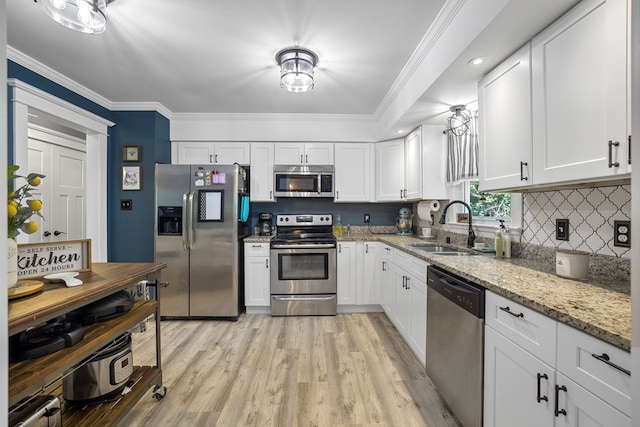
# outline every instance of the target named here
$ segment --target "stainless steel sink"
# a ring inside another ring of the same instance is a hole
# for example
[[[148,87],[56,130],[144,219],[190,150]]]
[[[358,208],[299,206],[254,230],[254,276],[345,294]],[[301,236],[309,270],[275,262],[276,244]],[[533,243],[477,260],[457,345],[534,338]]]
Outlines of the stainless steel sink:
[[[472,253],[461,251],[457,249],[449,247],[436,245],[437,244],[416,244],[414,245],[408,245],[413,249],[437,255],[456,255],[460,256],[473,255]]]

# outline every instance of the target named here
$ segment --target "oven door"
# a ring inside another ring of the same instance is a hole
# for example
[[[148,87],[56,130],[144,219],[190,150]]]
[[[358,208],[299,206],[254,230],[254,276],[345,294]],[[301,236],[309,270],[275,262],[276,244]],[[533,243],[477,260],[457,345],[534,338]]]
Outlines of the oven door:
[[[271,294],[286,295],[315,294],[335,294],[337,290],[336,265],[336,251],[335,244],[298,244],[286,245],[273,245],[270,252],[271,266]]]

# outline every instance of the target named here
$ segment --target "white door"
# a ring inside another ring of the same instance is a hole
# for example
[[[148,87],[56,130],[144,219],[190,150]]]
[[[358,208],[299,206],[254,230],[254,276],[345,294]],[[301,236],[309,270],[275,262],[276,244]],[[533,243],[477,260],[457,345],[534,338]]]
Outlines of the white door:
[[[83,239],[86,237],[86,210],[85,201],[86,189],[85,168],[86,156],[85,152],[35,139],[29,137],[29,159],[30,171],[46,175],[38,189],[40,193],[34,196],[42,198],[44,222],[39,218],[39,231],[29,236],[29,242],[40,242]]]

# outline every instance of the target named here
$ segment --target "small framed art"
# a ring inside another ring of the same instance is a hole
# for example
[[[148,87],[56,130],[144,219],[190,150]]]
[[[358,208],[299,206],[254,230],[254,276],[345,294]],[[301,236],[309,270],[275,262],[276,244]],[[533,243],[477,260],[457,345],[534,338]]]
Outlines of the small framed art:
[[[123,166],[122,171],[122,190],[141,190],[141,166]]]
[[[136,162],[140,161],[140,155],[141,147],[139,146],[123,146],[123,161],[128,162]]]

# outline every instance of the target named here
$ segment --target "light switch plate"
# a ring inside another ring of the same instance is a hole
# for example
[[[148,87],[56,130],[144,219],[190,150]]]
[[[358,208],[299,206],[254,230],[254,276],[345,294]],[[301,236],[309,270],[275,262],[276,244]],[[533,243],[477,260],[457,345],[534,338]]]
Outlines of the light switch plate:
[[[614,246],[630,248],[631,247],[630,243],[631,235],[630,225],[630,221],[626,220],[614,220]]]
[[[556,240],[560,240],[567,241],[569,240],[569,220],[567,219],[556,219]]]
[[[132,210],[132,199],[121,199],[121,210]]]

